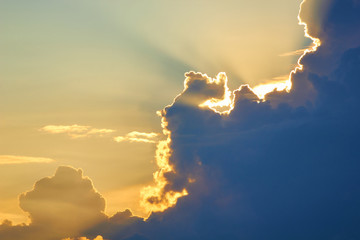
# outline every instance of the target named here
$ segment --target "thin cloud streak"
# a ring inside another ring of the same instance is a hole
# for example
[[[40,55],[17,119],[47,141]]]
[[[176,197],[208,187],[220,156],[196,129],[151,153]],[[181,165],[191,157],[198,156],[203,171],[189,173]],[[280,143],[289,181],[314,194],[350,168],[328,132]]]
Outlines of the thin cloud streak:
[[[306,49],[300,49],[293,51],[285,53],[278,55],[281,57],[294,56],[301,55],[309,48],[304,48]]]
[[[148,133],[146,133],[135,131],[129,133],[124,136],[120,136],[114,137],[114,141],[119,142],[129,142],[148,143],[156,143],[158,142],[157,137],[160,135],[157,133],[152,133],[154,132]]]
[[[9,165],[18,164],[37,163],[50,163],[56,161],[50,158],[34,157],[21,156],[9,155],[0,155],[0,165]]]
[[[102,129],[94,128],[90,126],[86,126],[74,124],[75,125],[48,125],[38,130],[48,133],[53,134],[66,134],[71,137],[74,138],[81,138],[90,136],[95,135],[99,135],[101,136],[115,132],[115,130],[109,129]]]
[[[82,237],[78,238],[66,238],[61,240],[92,240],[90,239],[89,239],[85,237]],[[95,238],[93,240],[107,240],[105,239],[101,236],[100,235]]]

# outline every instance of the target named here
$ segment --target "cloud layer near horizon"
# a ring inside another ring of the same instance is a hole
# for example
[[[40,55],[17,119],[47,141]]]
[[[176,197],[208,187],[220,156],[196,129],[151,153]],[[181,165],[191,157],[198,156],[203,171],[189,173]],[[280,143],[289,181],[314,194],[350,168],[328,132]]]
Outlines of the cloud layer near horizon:
[[[198,105],[211,98],[221,99],[226,93],[226,83],[224,74],[218,82],[212,82],[203,74],[190,72],[186,76],[187,89],[175,99],[174,103],[162,111],[164,131],[169,133],[168,147],[170,171],[158,170],[164,181],[158,201],[149,202],[155,204],[168,193],[187,190],[188,195],[179,199],[176,205],[163,212],[153,213],[147,221],[132,216],[130,211],[120,212],[111,217],[95,218],[87,227],[81,226],[74,228],[66,224],[61,224],[70,235],[61,237],[81,237],[94,238],[99,235],[106,239],[114,240],[205,239],[246,239],[253,240],[274,239],[278,240],[359,239],[360,205],[359,173],[360,167],[358,147],[359,125],[360,51],[360,0],[332,0],[327,2],[328,12],[323,15],[316,26],[309,25],[309,33],[321,39],[322,45],[317,51],[303,58],[304,70],[292,75],[292,92],[274,92],[267,95],[265,102],[260,101],[249,87],[244,86],[236,92],[233,111],[228,115],[221,115],[208,108],[199,108]],[[102,216],[104,205],[101,197],[78,169],[60,168],[54,177],[41,180],[36,184],[34,189],[20,198],[20,206],[31,215],[32,225],[11,227],[8,222],[0,226],[0,239],[27,239],[19,237],[27,230],[27,237],[36,232],[35,225],[43,230],[54,222],[64,221],[60,213],[51,211],[52,206],[69,202],[80,223],[86,223],[90,218],[82,219],[80,199],[97,203],[85,208],[93,216]],[[29,207],[27,203],[39,204],[38,199],[49,201],[49,210],[44,222],[44,212],[36,207]],[[74,187],[80,188],[75,199],[71,193]],[[305,8],[315,1],[307,0]],[[66,196],[57,202],[58,196]],[[45,235],[41,239],[53,239]]]

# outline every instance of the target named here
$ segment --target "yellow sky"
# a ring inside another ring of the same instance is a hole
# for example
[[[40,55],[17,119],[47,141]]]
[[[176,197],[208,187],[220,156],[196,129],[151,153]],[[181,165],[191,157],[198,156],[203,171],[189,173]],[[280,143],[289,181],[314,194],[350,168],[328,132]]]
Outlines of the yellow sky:
[[[0,159],[0,220],[7,218],[20,223],[27,217],[17,206],[17,198],[20,193],[30,190],[37,179],[52,175],[58,165],[70,165],[84,170],[84,174],[92,179],[97,190],[107,198],[107,209],[111,213],[130,207],[137,213],[141,212],[140,207],[129,203],[138,201],[137,192],[152,180],[152,175],[156,168],[154,161],[155,147],[154,140],[146,135],[135,135],[144,141],[130,141],[128,135],[135,131],[142,133],[161,133],[160,118],[154,113],[171,102],[183,87],[184,73],[191,70],[204,72],[213,77],[220,71],[228,73],[230,88],[236,88],[243,83],[248,83],[252,86],[273,80],[289,73],[299,56],[289,53],[307,46],[308,42],[303,35],[303,28],[297,25],[297,14],[300,1],[277,0],[240,1],[236,0],[216,1],[197,0],[173,1],[160,0],[148,1],[114,1],[78,0],[50,1],[44,0],[26,1],[1,0],[0,17],[0,94]],[[45,126],[57,126],[58,132],[44,131]],[[17,160],[17,164],[5,163],[10,156]],[[82,128],[69,129],[73,125],[86,127]],[[58,126],[67,126],[66,131]]]

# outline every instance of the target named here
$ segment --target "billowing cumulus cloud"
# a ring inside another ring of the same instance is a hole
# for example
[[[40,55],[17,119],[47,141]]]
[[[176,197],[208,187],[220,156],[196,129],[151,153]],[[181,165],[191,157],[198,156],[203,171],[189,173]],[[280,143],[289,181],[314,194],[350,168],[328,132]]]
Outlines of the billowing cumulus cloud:
[[[279,240],[360,239],[360,190],[358,186],[360,179],[360,155],[358,145],[360,115],[359,111],[360,97],[358,93],[360,86],[360,0],[336,0],[322,1],[308,0],[303,4],[301,14],[302,20],[308,23],[308,34],[322,41],[316,52],[309,51],[300,61],[303,68],[299,68],[291,74],[291,91],[274,91],[267,94],[264,101],[246,84],[232,93],[228,90],[226,74],[221,73],[214,79],[205,74],[192,72],[185,74],[185,90],[176,97],[173,103],[161,111],[162,123],[167,139],[159,142],[156,158],[159,169],[154,175],[155,184],[143,190],[144,205],[154,212],[145,221],[132,215],[130,211],[120,212],[111,217],[105,217],[96,224],[84,229],[86,224],[78,226],[78,235],[61,237],[85,237],[91,240],[99,235],[109,240],[214,239],[244,239],[255,240],[274,239]],[[103,207],[95,193],[81,190],[79,195],[72,193],[73,189],[56,184],[54,179],[73,179],[75,189],[81,183],[91,189],[78,171],[68,169],[60,176],[74,176],[64,178],[55,176],[38,182],[33,190],[21,197],[21,207],[30,214],[34,226],[50,226],[57,221],[62,222],[67,218],[52,218],[60,213],[46,204],[49,214],[31,205],[40,202],[53,201],[59,197],[61,204],[71,202],[71,208],[78,217],[83,213],[83,207],[93,214],[102,213]],[[28,226],[13,226],[7,221],[0,226],[0,239],[21,239],[21,231],[36,231]],[[328,9],[315,19],[310,17],[310,6],[316,6],[320,9]],[[75,194],[76,198],[87,199],[95,204],[81,204],[73,197],[66,197],[58,192]],[[9,235],[10,230],[12,238],[1,237]],[[69,227],[74,235],[76,230]],[[89,222],[89,218],[80,221]]]
[[[360,114],[358,108],[360,101],[358,92],[360,81],[360,2],[351,0],[322,1],[328,11],[313,21],[308,20],[310,34],[322,41],[316,52],[308,53],[301,61],[303,68],[291,74],[292,86],[291,92],[275,91],[266,95],[264,102],[247,86],[242,86],[230,98],[233,104],[229,113],[224,112],[221,105],[227,97],[226,76],[222,74],[213,80],[204,74],[191,72],[186,74],[185,89],[162,113],[164,132],[168,134],[168,140],[159,144],[159,171],[154,175],[158,183],[145,198],[149,204],[155,206],[167,204],[169,208],[163,212],[153,213],[144,225],[138,226],[134,232],[134,239],[284,239],[360,239],[359,223],[360,219],[360,190],[357,184],[360,180],[360,156],[357,150]],[[180,193],[185,189],[187,194],[177,198],[177,205],[169,204],[168,194]],[[109,234],[99,231],[103,236],[114,240],[125,239],[119,231]],[[302,16],[310,6],[319,4],[309,0],[303,4]],[[206,100],[213,104],[206,104],[214,109],[204,106]]]
[[[101,136],[107,134],[116,132],[114,131],[116,130],[108,129],[100,129],[94,128],[90,126],[86,126],[74,124],[75,125],[48,125],[41,128],[40,131],[41,131],[52,134],[66,134],[71,137],[74,138],[80,138],[95,135]]]
[[[91,181],[89,179],[82,176],[82,171],[67,167],[59,167],[53,177],[40,179],[34,186],[34,189],[20,196],[20,206],[24,211],[29,213],[29,216],[33,225],[46,225],[61,232],[74,232],[85,229],[90,226],[95,224],[104,218],[105,201],[100,194],[95,191]]]
[[[90,179],[83,176],[82,170],[66,166],[60,166],[56,171],[55,175],[51,177],[46,177],[36,182],[33,189],[28,192],[21,194],[19,198],[20,206],[28,214],[31,221],[30,224],[25,224],[13,225],[11,221],[7,220],[3,221],[0,225],[0,240],[12,240],[16,239],[27,240],[58,240],[62,239],[69,240],[109,240],[97,233],[105,230],[108,235],[118,230],[122,230],[120,236],[127,236],[132,235],[139,226],[144,223],[143,219],[132,215],[130,210],[119,212],[110,217],[104,214],[105,206],[105,199],[95,189]]]
[[[10,222],[6,221],[0,226],[0,239],[58,239],[62,237],[73,236],[78,236],[82,231],[103,221],[107,218],[104,213],[105,207],[105,200],[94,188],[90,179],[83,177],[82,171],[69,167],[58,167],[54,176],[44,178],[36,182],[32,190],[20,195],[19,199],[21,208],[28,213],[31,221],[31,225],[24,225],[12,226]]]
[[[120,136],[114,137],[114,141],[119,142],[130,142],[149,143],[154,143],[158,142],[158,139],[159,135],[160,134],[151,132],[152,133],[145,133],[136,131],[132,131],[124,136]]]
[[[7,165],[18,164],[37,163],[49,163],[54,162],[54,159],[49,158],[37,157],[20,156],[12,155],[0,155],[0,165]]]

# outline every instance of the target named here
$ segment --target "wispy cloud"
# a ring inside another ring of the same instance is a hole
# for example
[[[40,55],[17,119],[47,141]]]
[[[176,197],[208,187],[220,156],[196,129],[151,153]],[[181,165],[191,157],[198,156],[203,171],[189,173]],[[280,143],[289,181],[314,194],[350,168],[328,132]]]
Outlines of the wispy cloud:
[[[96,135],[98,136],[102,136],[116,132],[115,130],[111,129],[102,129],[94,128],[90,126],[80,125],[75,124],[73,125],[47,125],[38,130],[51,134],[66,134],[72,138],[80,138],[92,136]],[[151,132],[149,133],[140,132],[136,131],[133,131],[123,136],[119,136],[112,138],[117,142],[131,142],[154,143],[158,142],[158,138],[159,134]]]
[[[278,55],[281,57],[294,56],[301,55],[309,48],[304,48],[306,49],[300,49],[293,51],[285,53]]]
[[[40,129],[40,131],[46,132],[52,134],[66,134],[73,138],[78,138],[85,137],[93,135],[100,135],[100,136],[111,133],[115,132],[115,130],[109,129],[102,129],[94,128],[90,126],[86,126],[80,125],[74,124],[76,125],[48,125]]]
[[[7,155],[6,155],[0,155],[0,165],[8,165],[17,164],[36,163],[50,163],[56,161],[50,158],[34,157],[21,156]]]
[[[289,75],[282,75],[280,76],[274,77],[270,80],[275,81],[287,81],[289,79]]]
[[[150,143],[154,143],[158,142],[158,139],[157,139],[159,135],[158,133],[152,133],[154,132],[148,133],[146,133],[134,131],[129,133],[124,136],[120,136],[114,137],[114,141],[119,142],[135,142]]]
[[[92,240],[90,239],[89,239],[85,237],[82,237],[78,238],[66,238],[62,240]],[[107,240],[105,239],[101,236],[100,235],[95,238],[93,240]]]

